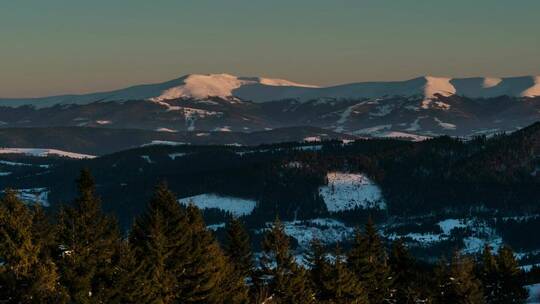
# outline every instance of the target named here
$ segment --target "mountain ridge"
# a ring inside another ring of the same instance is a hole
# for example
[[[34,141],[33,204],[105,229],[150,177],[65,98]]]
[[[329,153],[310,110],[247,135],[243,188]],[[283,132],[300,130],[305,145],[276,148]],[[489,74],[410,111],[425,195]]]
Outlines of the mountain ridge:
[[[305,101],[328,98],[333,99],[374,98],[397,96],[407,97],[414,96],[422,96],[428,99],[435,98],[440,95],[446,97],[456,95],[472,98],[490,98],[502,96],[519,97],[531,97],[540,96],[540,76],[526,76],[501,78],[489,77],[456,78],[429,76],[424,76],[402,81],[360,82],[324,87],[293,82],[287,80],[259,77],[240,77],[228,74],[189,74],[179,78],[160,83],[137,85],[113,91],[84,94],[76,94],[29,98],[0,98],[0,107],[14,107],[29,106],[37,108],[51,107],[56,105],[85,104],[103,101],[116,101],[145,100],[158,102],[180,98],[195,99],[205,99],[214,97],[259,103],[292,99]]]

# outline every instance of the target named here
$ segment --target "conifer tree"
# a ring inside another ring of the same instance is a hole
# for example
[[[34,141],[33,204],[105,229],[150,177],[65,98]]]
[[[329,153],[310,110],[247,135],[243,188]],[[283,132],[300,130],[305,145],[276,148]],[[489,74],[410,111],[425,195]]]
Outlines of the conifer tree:
[[[132,271],[133,288],[130,292],[130,297],[144,303],[174,303],[177,292],[177,273],[181,272],[189,251],[189,231],[185,231],[187,227],[187,219],[185,213],[177,202],[173,194],[168,190],[164,184],[160,184],[156,189],[152,198],[149,203],[146,211],[136,219],[131,230],[129,241],[136,267]]]
[[[383,244],[377,232],[375,225],[370,218],[365,226],[365,235],[362,234],[360,230],[356,231],[352,247],[347,256],[347,263],[349,267],[356,275],[359,280],[365,287],[369,297],[370,303],[377,304],[390,302],[394,296],[391,288],[393,279],[390,268],[387,262],[387,255]]]
[[[493,290],[494,296],[495,294],[493,301],[487,303],[494,303],[498,304],[507,303],[525,303],[528,296],[528,291],[524,288],[522,280],[522,271],[519,267],[512,250],[506,246],[502,246],[499,250],[496,258],[498,269],[498,281],[497,288]]]
[[[313,290],[316,294],[317,299],[324,299],[330,297],[324,293],[324,282],[327,278],[327,276],[330,266],[326,256],[326,253],[322,244],[319,239],[313,239],[310,243],[310,249],[306,252],[304,260],[306,264],[309,268],[309,272]]]
[[[290,251],[289,242],[289,238],[285,233],[283,224],[277,218],[271,230],[266,233],[262,243],[263,254],[261,261],[264,275],[268,280],[268,286],[271,291],[273,300],[279,303],[299,303],[306,304],[313,303],[315,300],[313,291],[311,290],[307,274],[305,270],[297,265]]]
[[[322,281],[322,286],[323,291],[321,300],[326,303],[345,304],[365,304],[369,303],[368,297],[367,293],[355,275],[348,269],[343,256],[339,248],[337,248],[334,254],[335,260],[333,264],[329,266],[328,270],[324,274],[324,278]]]
[[[197,208],[193,206],[183,209],[176,200],[174,195],[167,189],[166,185],[161,184],[157,188],[146,212],[135,221],[130,237],[130,244],[134,257],[136,266],[132,273],[134,285],[134,289],[131,293],[131,298],[144,302],[155,303],[244,303],[247,299],[247,289],[242,277],[235,276],[233,267],[222,251],[214,237],[206,228],[201,215]]]
[[[243,277],[250,277],[253,266],[253,255],[252,253],[249,235],[239,220],[235,218],[228,222],[224,250],[225,253],[232,263],[236,272]]]
[[[497,263],[496,258],[493,254],[490,246],[486,245],[482,253],[482,257],[481,262],[479,266],[479,278],[481,279],[484,290],[484,299],[486,304],[496,303],[497,294],[499,289],[500,289],[498,275],[499,277],[499,272]]]
[[[112,263],[115,252],[121,239],[116,222],[113,218],[104,214],[101,210],[100,200],[95,193],[95,185],[89,170],[82,170],[77,182],[79,194],[72,206],[63,208],[58,215],[57,228],[57,239],[61,252],[58,259],[58,264],[61,271],[61,282],[67,289],[73,302],[82,303],[92,303],[99,300],[107,302],[108,300],[105,295],[110,293],[112,276],[116,266]]]
[[[394,292],[395,303],[411,304],[416,303],[421,298],[420,293],[416,284],[418,279],[415,270],[415,261],[414,259],[407,249],[402,239],[398,239],[393,243],[388,262],[393,276],[392,289]]]
[[[248,292],[245,282],[245,277],[234,275],[234,268],[223,252],[212,234],[207,229],[200,212],[195,206],[191,205],[187,207],[187,216],[189,228],[191,232],[190,264],[188,270],[182,273],[180,277],[179,282],[182,287],[179,300],[182,303],[245,303],[247,300]]]
[[[476,277],[474,271],[475,264],[471,258],[462,256],[457,251],[453,256],[451,264],[448,267],[444,261],[440,262],[436,272],[437,280],[437,288],[435,296],[435,304],[451,304],[455,303],[472,304],[481,304],[485,303],[484,301],[481,283]]]
[[[57,268],[48,254],[46,241],[41,239],[42,235],[36,233],[38,228],[48,229],[37,214],[33,212],[21,202],[14,191],[7,190],[5,195],[0,201],[0,301],[8,303],[66,303],[67,295],[58,283],[58,275]]]

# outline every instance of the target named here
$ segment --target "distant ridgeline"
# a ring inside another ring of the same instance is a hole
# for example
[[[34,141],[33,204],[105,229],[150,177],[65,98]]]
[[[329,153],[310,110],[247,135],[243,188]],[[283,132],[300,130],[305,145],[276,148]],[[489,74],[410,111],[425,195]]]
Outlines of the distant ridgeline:
[[[211,132],[258,132],[281,128],[308,126],[356,136],[387,137],[407,137],[415,139],[440,135],[469,136],[515,130],[526,126],[540,119],[540,76],[532,76],[501,78],[486,77],[468,78],[453,78],[425,76],[403,81],[353,83],[327,87],[300,84],[285,80],[256,77],[241,77],[225,74],[198,75],[194,74],[161,83],[135,86],[113,91],[79,95],[65,95],[37,98],[0,98],[0,129],[68,127],[79,127],[103,129],[138,129],[138,136],[149,136],[141,130],[164,133],[160,137],[183,138],[183,142],[200,143],[201,139],[194,136],[173,136],[178,132],[206,133]],[[269,135],[263,143],[274,142]],[[3,137],[10,137],[0,133],[0,144]],[[32,140],[39,141],[39,136],[34,136]],[[114,141],[108,141],[108,145],[115,145]],[[117,136],[118,141],[127,140]]]

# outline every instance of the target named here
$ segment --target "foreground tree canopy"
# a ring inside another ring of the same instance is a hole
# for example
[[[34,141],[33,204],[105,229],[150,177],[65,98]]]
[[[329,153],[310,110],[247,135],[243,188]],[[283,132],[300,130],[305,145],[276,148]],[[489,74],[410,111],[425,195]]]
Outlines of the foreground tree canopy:
[[[528,294],[524,288],[524,277],[509,247],[501,247],[495,255],[488,246],[480,257],[464,256],[456,252],[450,261],[441,260],[436,266],[417,262],[400,240],[395,241],[389,251],[378,234],[376,225],[369,220],[364,228],[357,230],[350,249],[326,248],[315,239],[300,264],[290,248],[290,241],[279,219],[264,233],[261,256],[253,254],[248,234],[239,220],[235,219],[227,225],[227,234],[222,247],[206,226],[198,209],[193,206],[184,207],[177,203],[175,195],[163,183],[157,186],[145,212],[136,219],[127,237],[121,235],[115,219],[101,212],[100,198],[95,195],[95,184],[89,172],[83,170],[77,182],[79,195],[71,205],[63,208],[57,214],[49,216],[38,206],[27,206],[18,197],[16,192],[7,189],[0,200],[0,303],[169,303],[350,303],[362,304],[405,303],[465,304],[488,303],[525,303]]]

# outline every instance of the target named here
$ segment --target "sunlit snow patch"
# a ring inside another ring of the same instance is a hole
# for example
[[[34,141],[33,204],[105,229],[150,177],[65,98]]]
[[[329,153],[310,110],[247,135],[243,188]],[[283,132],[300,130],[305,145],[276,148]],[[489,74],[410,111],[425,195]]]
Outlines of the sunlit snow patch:
[[[201,209],[209,209],[213,208],[222,210],[226,212],[230,212],[233,216],[239,216],[248,215],[252,213],[256,205],[256,201],[252,200],[244,199],[233,197],[222,196],[214,194],[202,194],[194,196],[185,198],[178,199],[179,203],[186,205],[193,204]]]
[[[0,154],[22,154],[30,156],[43,157],[51,156],[51,155],[55,156],[71,158],[78,159],[84,159],[95,158],[95,156],[64,151],[53,149],[29,148],[0,148]]]
[[[159,140],[153,140],[149,143],[147,143],[140,146],[143,147],[157,145],[166,145],[173,146],[184,145],[188,145],[188,143],[182,142],[169,141]]]
[[[380,188],[367,177],[362,174],[354,174],[334,172],[327,173],[328,185],[320,187],[319,191],[327,207],[328,211],[333,212],[348,210],[357,208],[368,209],[386,209],[386,204],[383,199]]]

